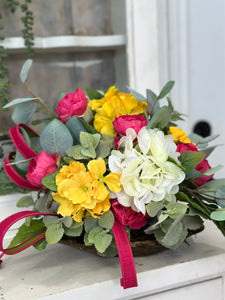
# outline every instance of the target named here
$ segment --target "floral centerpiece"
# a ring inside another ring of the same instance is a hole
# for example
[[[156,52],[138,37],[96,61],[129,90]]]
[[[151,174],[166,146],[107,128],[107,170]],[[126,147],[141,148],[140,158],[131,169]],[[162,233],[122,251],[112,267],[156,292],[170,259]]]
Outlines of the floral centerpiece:
[[[27,217],[23,224],[7,249],[0,249],[6,254],[12,254],[32,244],[39,250],[43,250],[49,244],[53,244],[67,240],[74,240],[95,250],[100,256],[117,256],[122,242],[117,238],[124,228],[131,241],[136,239],[149,240],[154,239],[163,246],[174,249],[183,242],[191,231],[197,231],[203,229],[203,219],[211,219],[224,235],[225,205],[224,199],[225,187],[225,179],[214,179],[214,173],[222,167],[211,167],[207,159],[216,146],[208,146],[217,136],[203,138],[195,134],[188,135],[178,127],[176,122],[183,119],[182,115],[175,110],[168,95],[174,85],[172,81],[167,83],[157,95],[147,88],[146,97],[131,89],[126,93],[119,92],[115,85],[105,91],[86,89],[86,93],[79,89],[72,93],[60,93],[53,110],[49,110],[42,98],[35,96],[27,82],[27,75],[32,62],[28,60],[24,65],[21,72],[21,79],[29,96],[11,101],[5,108],[15,105],[12,118],[16,125],[10,129],[10,134],[16,150],[8,154],[1,177],[6,183],[1,189],[14,191],[13,186],[19,186],[21,192],[36,191],[33,195],[26,195],[19,199],[17,205],[21,207],[33,206],[33,213],[20,214],[14,221],[23,217]],[[48,116],[44,119],[33,119],[32,125],[43,123],[44,127],[39,135],[27,125],[35,114],[41,111]],[[159,101],[166,97],[167,105],[161,106]],[[3,221],[0,225],[2,230],[10,224]],[[120,230],[116,230],[115,224],[119,226]]]

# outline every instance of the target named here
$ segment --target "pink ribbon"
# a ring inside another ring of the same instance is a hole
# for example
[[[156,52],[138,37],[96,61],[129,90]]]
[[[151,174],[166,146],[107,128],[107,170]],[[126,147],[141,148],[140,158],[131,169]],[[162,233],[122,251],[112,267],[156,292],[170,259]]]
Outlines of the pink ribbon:
[[[45,230],[42,231],[32,237],[21,243],[13,247],[8,248],[4,249],[3,245],[3,241],[6,233],[12,225],[22,219],[30,216],[41,215],[58,215],[54,213],[42,213],[34,211],[23,211],[14,214],[1,221],[0,226],[0,251],[3,253],[0,255],[0,259],[4,254],[11,255],[12,255],[20,252],[31,246],[37,242],[45,237]]]
[[[114,225],[112,229],[116,243],[118,251],[120,262],[122,274],[122,278],[120,280],[121,285],[124,289],[138,286],[135,265],[132,251],[128,237],[123,225],[116,219],[115,220]]]

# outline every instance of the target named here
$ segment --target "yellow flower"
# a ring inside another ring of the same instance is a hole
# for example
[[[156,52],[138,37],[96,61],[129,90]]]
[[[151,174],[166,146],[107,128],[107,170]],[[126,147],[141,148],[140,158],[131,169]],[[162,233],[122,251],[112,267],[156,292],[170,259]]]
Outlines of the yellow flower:
[[[103,98],[99,100],[94,100],[90,101],[90,108],[96,111],[94,122],[94,125],[97,131],[98,131],[102,134],[106,134],[112,136],[112,137],[116,136],[116,132],[114,129],[113,122],[115,118],[124,115],[143,114],[147,109],[147,102],[141,102],[136,99],[132,94],[121,93],[117,93],[118,90],[113,86],[107,92]]]
[[[173,135],[174,137],[174,142],[177,143],[185,143],[187,144],[192,143],[190,139],[188,138],[186,133],[183,130],[176,127],[170,127],[168,133]]]
[[[104,173],[106,172],[106,168],[105,161],[101,158],[90,161],[88,164],[88,172],[83,164],[72,160],[68,166],[63,166],[58,175],[56,176],[57,192],[52,194],[54,200],[60,205],[57,213],[63,216],[72,216],[76,222],[81,222],[84,217],[91,215],[96,218],[110,209],[110,194],[105,185],[106,183],[112,192],[117,192],[121,190],[120,176],[119,174],[111,173],[104,177]]]

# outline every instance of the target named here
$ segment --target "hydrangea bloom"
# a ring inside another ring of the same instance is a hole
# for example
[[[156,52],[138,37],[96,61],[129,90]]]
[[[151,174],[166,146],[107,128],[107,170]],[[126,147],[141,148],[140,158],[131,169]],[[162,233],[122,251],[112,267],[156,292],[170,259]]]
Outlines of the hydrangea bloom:
[[[160,201],[164,199],[171,201],[174,196],[178,191],[178,184],[184,180],[185,174],[178,165],[168,159],[170,157],[177,161],[178,154],[176,151],[176,146],[171,135],[164,136],[163,132],[156,129],[153,130],[143,127],[137,135],[134,130],[128,128],[126,135],[121,140],[119,144],[120,146],[119,150],[114,150],[109,158],[109,167],[112,172],[121,174],[120,180],[123,186],[123,190],[117,194],[118,201],[125,206],[131,206],[135,211],[140,211],[145,215],[145,205],[152,201]]]

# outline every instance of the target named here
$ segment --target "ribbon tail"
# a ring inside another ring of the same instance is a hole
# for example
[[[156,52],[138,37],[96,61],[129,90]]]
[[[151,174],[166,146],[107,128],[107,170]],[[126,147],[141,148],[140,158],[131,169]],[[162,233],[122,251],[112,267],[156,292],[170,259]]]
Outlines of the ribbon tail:
[[[112,229],[116,243],[118,251],[120,262],[122,274],[122,277],[120,281],[121,285],[124,289],[138,286],[135,265],[132,251],[128,237],[126,232],[123,226],[119,221],[115,219],[114,225]]]

